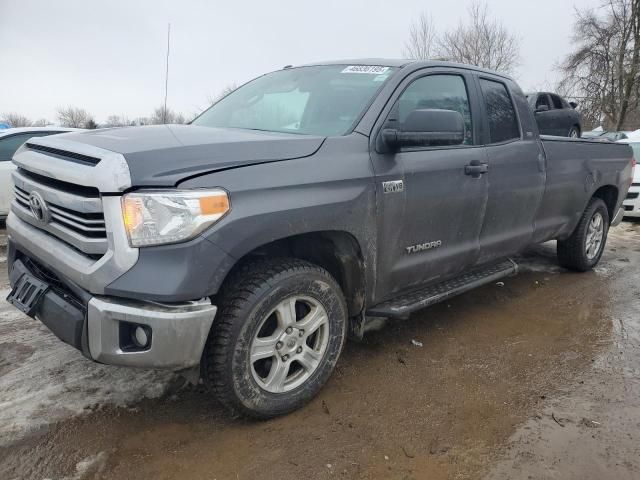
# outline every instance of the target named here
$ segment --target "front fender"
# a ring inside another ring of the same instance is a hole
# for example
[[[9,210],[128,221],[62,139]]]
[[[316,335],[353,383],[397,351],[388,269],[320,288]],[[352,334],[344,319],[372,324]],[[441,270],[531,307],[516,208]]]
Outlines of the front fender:
[[[221,171],[189,179],[179,184],[179,189],[223,187],[230,193],[231,210],[222,220],[190,242],[140,249],[140,257],[136,265],[106,289],[107,294],[142,299],[153,299],[159,301],[183,301],[215,295],[229,272],[238,261],[257,248],[277,240],[297,235],[321,231],[343,231],[352,235],[361,246],[365,267],[365,280],[367,285],[374,285],[376,260],[375,191],[369,160],[367,137],[357,134],[327,140],[319,152],[310,157],[248,166]]]
[[[367,270],[375,270],[376,235],[375,220],[375,188],[369,159],[367,138],[357,133],[349,136],[328,139],[318,153],[310,157],[268,164],[256,165],[219,172],[189,180],[181,184],[179,188],[207,188],[218,186],[230,191],[231,211],[221,222],[204,233],[204,237],[237,261],[259,247],[281,239],[302,234],[323,231],[343,231],[352,235],[361,246]]]

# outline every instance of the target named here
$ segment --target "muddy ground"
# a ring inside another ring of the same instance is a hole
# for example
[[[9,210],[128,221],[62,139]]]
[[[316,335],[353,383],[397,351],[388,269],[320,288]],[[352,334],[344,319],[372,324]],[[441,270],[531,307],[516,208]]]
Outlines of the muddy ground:
[[[624,223],[611,232],[608,248],[597,271],[577,275],[556,267],[553,243],[538,247],[519,259],[522,273],[499,284],[488,285],[369,335],[364,343],[348,343],[335,374],[319,396],[304,409],[283,418],[261,423],[230,418],[200,387],[183,387],[180,379],[165,372],[140,371],[95,365],[53,337],[44,326],[13,311],[0,299],[0,479],[323,479],[327,478],[398,479],[640,479],[640,223]],[[0,273],[0,296],[5,297],[8,289],[5,272]],[[0,263],[5,255],[0,246]]]

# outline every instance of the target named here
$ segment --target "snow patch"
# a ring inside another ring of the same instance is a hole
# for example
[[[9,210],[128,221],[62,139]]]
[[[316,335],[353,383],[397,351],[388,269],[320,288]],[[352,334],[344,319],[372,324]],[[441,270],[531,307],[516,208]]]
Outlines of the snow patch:
[[[107,455],[104,451],[97,454],[90,456],[84,459],[76,464],[76,471],[74,475],[61,478],[60,480],[83,480],[89,477],[90,475],[94,477],[103,471],[107,460]],[[51,479],[43,479],[46,480],[53,480]]]
[[[78,351],[62,342],[38,321],[27,317],[3,300],[10,291],[4,288],[0,293],[0,448],[48,424],[67,419],[90,411],[92,407],[107,405],[125,406],[145,398],[155,398],[163,395],[176,377],[175,373],[159,370],[141,370],[101,365],[87,359]]]

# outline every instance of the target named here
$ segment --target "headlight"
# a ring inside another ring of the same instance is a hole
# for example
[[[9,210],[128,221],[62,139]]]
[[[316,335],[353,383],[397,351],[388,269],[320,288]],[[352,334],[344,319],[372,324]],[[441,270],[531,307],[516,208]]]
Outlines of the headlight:
[[[219,189],[210,190],[191,190],[143,191],[130,193],[123,196],[122,201],[122,207],[124,222],[129,238],[129,242],[132,247],[139,247],[180,242],[192,238],[213,224],[225,215],[230,209],[229,199],[226,191]]]

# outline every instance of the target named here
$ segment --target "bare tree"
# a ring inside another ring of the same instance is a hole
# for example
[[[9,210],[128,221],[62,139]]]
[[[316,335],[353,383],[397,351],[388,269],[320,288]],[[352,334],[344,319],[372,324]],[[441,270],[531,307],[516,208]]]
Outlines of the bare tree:
[[[44,117],[33,122],[31,126],[36,127],[45,127],[53,124],[46,119]]]
[[[122,116],[116,115],[110,115],[107,119],[104,125],[106,127],[117,127],[130,126],[135,124],[135,122],[131,120],[127,117],[123,115]]]
[[[576,9],[576,19],[573,38],[574,51],[566,57],[559,67],[563,75],[560,87],[573,97],[579,100],[585,123],[596,126],[604,123],[606,128],[620,130],[631,115],[637,121],[640,92],[640,0],[608,0],[605,5],[596,10],[580,11]]]
[[[32,121],[25,116],[14,112],[8,112],[10,113],[5,113],[1,115],[0,123],[5,123],[15,128],[18,127],[27,127],[32,126]]]
[[[94,120],[86,110],[75,107],[69,106],[67,107],[61,107],[57,109],[58,120],[61,126],[72,128],[88,128]]]
[[[207,97],[207,102],[209,105],[213,105],[237,89],[238,85],[234,82],[226,86],[219,92],[215,95],[211,95]]]
[[[473,65],[510,74],[514,72],[520,62],[520,39],[509,31],[506,26],[497,20],[492,19],[487,4],[474,1],[468,9],[469,22],[462,21],[455,29],[443,33],[438,42],[438,56],[446,60]]]
[[[144,119],[149,122],[144,124],[156,125],[161,124],[180,124],[185,123],[185,118],[183,114],[174,111],[167,107],[166,110],[164,106],[160,106],[154,110],[154,113],[148,119]]]
[[[434,56],[437,44],[437,33],[432,19],[427,12],[423,12],[411,25],[409,31],[409,37],[404,46],[403,53],[403,57],[418,60],[424,60],[432,58]]]
[[[151,125],[151,121],[149,117],[138,117],[134,119],[133,124],[133,125],[138,126],[140,126]]]

